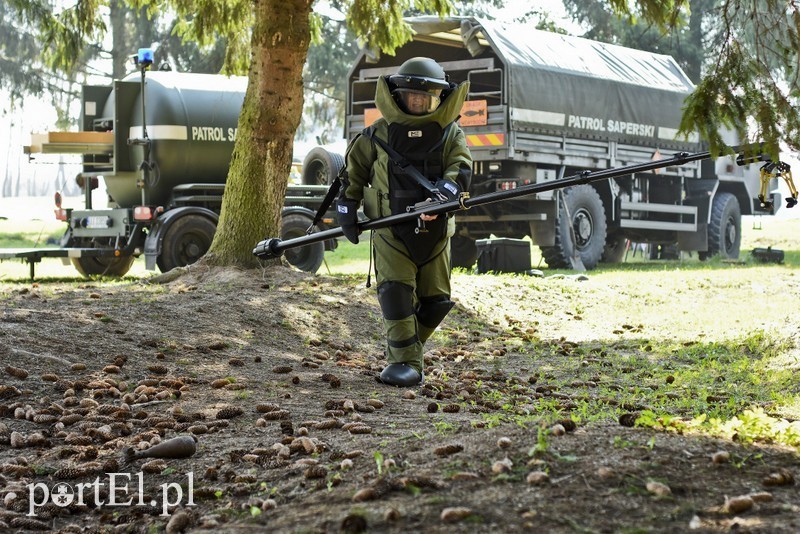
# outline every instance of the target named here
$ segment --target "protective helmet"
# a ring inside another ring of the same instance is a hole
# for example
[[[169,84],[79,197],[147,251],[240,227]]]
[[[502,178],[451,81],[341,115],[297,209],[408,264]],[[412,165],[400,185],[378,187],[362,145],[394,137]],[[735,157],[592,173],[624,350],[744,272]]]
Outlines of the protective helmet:
[[[450,87],[447,77],[442,67],[432,59],[424,57],[415,57],[404,62],[399,68],[396,74],[389,76],[388,80],[394,97],[400,107],[409,114],[418,115],[430,113],[436,110],[441,102],[442,92]]]

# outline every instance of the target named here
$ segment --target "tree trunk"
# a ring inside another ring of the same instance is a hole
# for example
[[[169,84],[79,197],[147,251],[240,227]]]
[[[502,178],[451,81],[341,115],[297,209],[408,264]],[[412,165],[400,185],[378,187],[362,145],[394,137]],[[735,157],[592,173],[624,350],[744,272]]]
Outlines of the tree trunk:
[[[312,0],[254,0],[255,20],[252,32],[252,53],[248,84],[241,114],[218,226],[213,242],[203,261],[208,264],[251,268],[261,264],[252,254],[255,244],[266,236],[280,236],[280,216],[288,181],[292,158],[294,134],[300,122],[303,106],[303,92],[302,71],[307,54],[310,36],[309,18]]]
[[[704,54],[703,31],[703,22],[714,2],[707,0],[690,0],[689,4],[690,10],[689,30],[688,35],[690,43],[689,49],[690,53],[687,56],[687,66],[686,73],[694,84],[698,84],[702,77],[702,66]]]
[[[136,51],[127,50],[126,28],[127,26],[126,17],[127,9],[121,0],[112,0],[109,4],[109,11],[112,39],[112,48],[111,52],[112,60],[112,79],[122,79],[126,73],[126,60]]]

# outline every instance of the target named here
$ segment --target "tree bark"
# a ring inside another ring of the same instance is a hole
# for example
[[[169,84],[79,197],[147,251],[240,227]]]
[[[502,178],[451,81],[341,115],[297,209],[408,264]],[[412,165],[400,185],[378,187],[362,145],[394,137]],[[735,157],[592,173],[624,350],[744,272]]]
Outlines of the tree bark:
[[[128,58],[135,51],[126,50],[127,41],[126,36],[126,29],[127,25],[126,18],[127,9],[121,0],[112,0],[109,4],[109,12],[112,40],[112,48],[111,52],[112,60],[112,79],[121,79],[125,76],[126,70],[125,64]]]
[[[251,254],[255,244],[266,236],[280,236],[280,216],[291,166],[294,134],[300,122],[303,106],[303,89],[302,72],[310,40],[309,16],[312,9],[310,0],[254,0],[255,20],[252,32],[252,52],[248,84],[241,114],[217,230],[210,249],[202,261],[208,264],[251,268],[262,264]]]
[[[713,3],[706,0],[689,0],[690,10],[689,30],[688,34],[690,43],[690,52],[687,56],[687,66],[686,73],[694,84],[698,84],[702,76],[702,64],[704,55],[703,38],[703,20]]]

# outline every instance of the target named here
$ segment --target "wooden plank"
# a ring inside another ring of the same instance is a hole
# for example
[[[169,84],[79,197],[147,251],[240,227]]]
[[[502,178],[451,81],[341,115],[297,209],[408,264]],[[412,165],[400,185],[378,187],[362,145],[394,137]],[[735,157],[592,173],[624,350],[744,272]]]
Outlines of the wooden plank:
[[[58,154],[109,154],[113,151],[114,133],[109,132],[80,131],[82,132],[59,132],[31,133],[31,144],[22,148],[25,154],[43,153]]]
[[[47,142],[52,143],[87,143],[110,144],[114,143],[114,136],[113,132],[103,132],[82,131],[78,132],[47,132]]]

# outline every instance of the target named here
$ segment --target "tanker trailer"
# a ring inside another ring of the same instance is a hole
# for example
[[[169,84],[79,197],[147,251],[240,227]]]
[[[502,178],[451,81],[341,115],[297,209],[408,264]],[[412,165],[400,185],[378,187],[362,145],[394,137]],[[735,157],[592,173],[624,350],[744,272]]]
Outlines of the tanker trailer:
[[[459,122],[473,156],[473,177],[469,192],[474,196],[552,180],[581,172],[638,164],[683,152],[697,152],[704,148],[696,135],[686,139],[677,138],[684,99],[695,87],[672,57],[534,29],[524,25],[507,25],[471,17],[415,17],[408,20],[415,32],[413,38],[389,56],[365,50],[358,54],[347,78],[345,137],[350,140],[380,116],[374,101],[378,78],[394,73],[403,62],[418,55],[436,59],[454,83],[471,82]],[[760,180],[758,164],[739,167],[720,159],[635,174],[470,209],[455,214],[457,230],[452,243],[452,265],[470,267],[478,257],[476,239],[532,237],[550,268],[575,267],[577,257],[589,270],[599,262],[620,262],[624,257],[628,240],[658,246],[676,244],[680,250],[699,252],[701,259],[717,254],[730,259],[739,256],[742,215],[771,213],[780,203],[776,189],[771,192],[772,202],[762,203],[758,198]],[[304,162],[307,183],[319,183],[320,173],[309,172],[329,161],[318,148],[308,154],[317,160]],[[740,141],[729,136],[723,140],[731,146]]]
[[[45,134],[32,142],[29,152],[83,154],[83,170],[76,179],[85,193],[85,207],[81,209],[56,209],[57,216],[69,224],[61,240],[61,249],[28,251],[27,259],[54,256],[68,256],[77,270],[85,276],[100,274],[123,276],[136,257],[144,253],[147,270],[158,268],[163,272],[196,262],[208,250],[215,232],[247,82],[246,78],[155,70],[144,75],[144,67],[140,78],[137,72],[106,86],[83,86],[80,131]],[[289,185],[282,215],[282,234],[294,237],[306,234],[327,187]],[[323,261],[324,251],[335,248],[336,240],[309,247],[286,259],[301,270],[315,272]],[[105,182],[109,204],[101,209],[92,206],[92,190],[101,178]],[[332,214],[326,214],[318,229],[325,228],[335,220]]]

